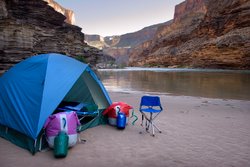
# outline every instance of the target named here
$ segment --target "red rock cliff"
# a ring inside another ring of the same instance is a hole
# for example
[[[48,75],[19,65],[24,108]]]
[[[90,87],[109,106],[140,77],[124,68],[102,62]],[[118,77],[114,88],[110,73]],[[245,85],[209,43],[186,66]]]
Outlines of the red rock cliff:
[[[0,0],[0,73],[8,69],[15,64],[24,59],[30,56],[37,54],[53,52],[65,54],[74,57],[81,56],[88,62],[95,64],[100,53],[93,51],[94,49],[88,46],[84,41],[84,35],[81,31],[81,27],[74,26],[65,22],[66,17],[60,13],[57,12],[45,2],[42,0]]]
[[[208,0],[187,0],[175,6],[174,21],[175,22],[179,21],[184,18],[188,16],[189,15],[191,14],[189,13],[196,13],[194,14],[202,13],[202,14],[206,13],[207,10],[206,5],[206,1]]]
[[[58,12],[64,15],[66,18],[65,22],[69,23],[70,24],[75,24],[75,19],[74,12],[72,10],[66,9],[53,0],[43,0],[45,1]]]
[[[161,27],[149,46],[142,51],[136,56],[130,57],[130,64],[134,66],[160,66],[167,67],[171,66],[182,67],[217,68],[240,69],[250,69],[250,1],[246,0],[230,0],[232,1],[224,0],[212,0],[204,1],[205,6],[199,5],[201,8],[194,7],[200,12],[195,12],[193,11],[189,13],[185,10],[185,12],[179,12],[189,8],[184,6],[190,2],[197,2],[186,0],[185,3],[181,3],[176,9],[178,10],[175,15],[175,20],[170,26]],[[205,9],[205,13],[201,13],[199,9]],[[192,6],[191,4],[187,6]]]

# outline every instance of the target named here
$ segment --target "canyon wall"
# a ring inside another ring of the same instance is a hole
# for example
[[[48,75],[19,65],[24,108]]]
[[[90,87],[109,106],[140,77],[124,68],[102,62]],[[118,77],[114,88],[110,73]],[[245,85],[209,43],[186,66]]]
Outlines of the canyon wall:
[[[66,9],[59,4],[53,0],[43,0],[45,1],[53,8],[58,12],[62,14],[66,17],[65,22],[69,23],[70,24],[75,24],[75,19],[74,12],[72,10]]]
[[[187,0],[175,6],[174,21],[175,22],[180,21],[180,20],[185,18],[192,13],[194,13],[196,15],[200,13],[201,14],[202,14],[206,13],[207,9],[206,6],[206,2],[209,0]]]
[[[130,66],[149,66],[172,67],[183,67],[206,68],[246,69],[250,69],[250,1],[244,0],[223,0],[219,1],[215,0],[186,0],[186,1],[176,6],[175,11],[174,20],[172,24],[160,27],[158,31],[153,39],[137,47],[138,49],[129,56]]]
[[[84,35],[81,31],[81,28],[67,23],[65,21],[66,17],[62,14],[56,11],[43,0],[0,0],[0,71],[3,72],[24,59],[33,55],[53,52],[65,54],[70,56],[80,58],[92,64],[97,64],[99,57],[103,55],[94,48],[87,45],[84,41]]]

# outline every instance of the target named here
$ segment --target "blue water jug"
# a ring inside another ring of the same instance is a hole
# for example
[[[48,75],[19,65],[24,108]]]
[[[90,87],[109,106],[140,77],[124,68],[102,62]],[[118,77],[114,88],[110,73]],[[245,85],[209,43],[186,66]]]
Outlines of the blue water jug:
[[[117,128],[120,129],[124,129],[126,125],[126,115],[124,113],[120,112],[118,112],[117,121]]]

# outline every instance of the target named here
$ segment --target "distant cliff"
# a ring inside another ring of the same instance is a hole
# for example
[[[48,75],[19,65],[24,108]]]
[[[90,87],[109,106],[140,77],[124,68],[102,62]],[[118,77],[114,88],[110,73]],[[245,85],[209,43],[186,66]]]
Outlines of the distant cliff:
[[[150,26],[144,28],[138,31],[132,33],[128,33],[120,36],[112,36],[102,37],[98,35],[85,35],[85,39],[89,45],[96,47],[103,50],[104,55],[109,55],[115,58],[116,59],[116,63],[121,64],[128,64],[128,61],[131,48],[132,49],[138,45],[153,38],[159,26],[169,24],[169,22],[165,22],[167,23],[163,23]]]
[[[20,61],[32,55],[44,53],[55,52],[65,54],[74,57],[79,57],[93,64],[97,63],[100,56],[100,53],[94,48],[87,45],[84,41],[84,34],[81,32],[81,28],[67,23],[65,21],[66,17],[60,13],[57,12],[43,0],[0,0],[0,71],[4,71]]]
[[[220,0],[187,0],[176,6],[173,23],[159,28],[154,38],[136,47],[134,51],[131,51],[130,58],[129,56],[130,65],[135,66],[150,66],[173,67],[215,68],[240,69],[250,69],[250,1],[246,0]]]

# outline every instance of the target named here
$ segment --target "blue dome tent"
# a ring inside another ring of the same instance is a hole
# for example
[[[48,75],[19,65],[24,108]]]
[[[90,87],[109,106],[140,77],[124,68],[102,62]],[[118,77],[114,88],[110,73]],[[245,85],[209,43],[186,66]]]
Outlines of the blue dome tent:
[[[74,59],[60,54],[52,53],[33,56],[17,64],[0,77],[0,136],[1,136],[22,147],[27,149],[33,153],[37,152],[43,145],[42,140],[43,126],[47,118],[52,114],[62,101],[68,101],[93,103],[97,105],[100,113],[112,103],[107,92],[101,82],[89,66]],[[81,126],[80,130],[95,126],[105,122],[105,118],[100,114],[94,118],[94,120]]]

